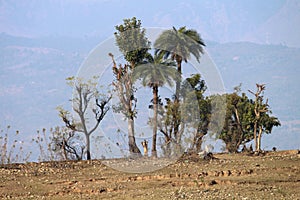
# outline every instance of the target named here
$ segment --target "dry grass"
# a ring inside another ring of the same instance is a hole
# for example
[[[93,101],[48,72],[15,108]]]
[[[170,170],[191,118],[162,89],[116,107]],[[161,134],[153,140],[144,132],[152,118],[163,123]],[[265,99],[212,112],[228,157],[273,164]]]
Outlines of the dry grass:
[[[0,185],[0,199],[75,199],[150,199],[294,199],[300,199],[300,157],[297,151],[282,151],[280,152],[270,152],[263,156],[251,156],[243,154],[218,154],[214,155],[217,159],[206,161],[197,159],[197,154],[182,158],[177,162],[157,171],[146,173],[135,174],[122,172],[114,170],[106,166],[98,160],[90,161],[50,162],[39,163],[17,164],[2,165],[0,169],[1,178]],[[151,162],[161,162],[157,158]]]

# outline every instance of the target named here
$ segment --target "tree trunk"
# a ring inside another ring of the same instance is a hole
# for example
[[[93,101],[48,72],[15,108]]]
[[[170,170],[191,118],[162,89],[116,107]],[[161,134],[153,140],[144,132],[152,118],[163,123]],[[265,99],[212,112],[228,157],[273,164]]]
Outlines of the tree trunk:
[[[176,55],[175,59],[176,59],[177,66],[177,70],[180,75],[180,76],[179,80],[176,80],[176,84],[175,101],[174,99],[175,105],[175,109],[173,117],[174,119],[174,135],[177,142],[178,139],[178,135],[179,127],[181,122],[179,110],[180,110],[180,101],[179,103],[180,96],[180,92],[181,76],[182,72],[181,68],[182,58],[181,56]]]
[[[68,160],[68,158],[65,145],[66,142],[64,138],[63,140],[62,147],[64,159],[67,160]]]
[[[179,100],[180,86],[181,80],[181,76],[180,79],[176,81],[176,90],[175,99]],[[182,60],[181,58],[176,58],[177,66],[177,70],[180,75],[182,74],[181,66]]]
[[[158,86],[156,85],[154,86],[153,87],[153,108],[154,106],[153,111],[153,131],[152,148],[152,157],[156,158],[157,156],[156,142],[157,138],[156,140],[157,134],[157,116],[158,104],[157,99],[158,101]]]
[[[201,150],[202,142],[202,138],[203,140],[204,135],[203,133],[199,133],[198,130],[197,130],[195,135],[192,147],[197,151],[195,152],[200,152]]]
[[[256,151],[259,152],[261,151],[261,140],[263,129],[262,131],[262,126],[260,126],[259,129],[259,131],[257,139],[257,146]]]
[[[91,160],[90,145],[90,138],[88,134],[85,134],[86,138],[86,142],[87,152],[86,151],[87,155],[86,153],[87,157],[87,160]]]
[[[129,151],[131,156],[136,157],[140,157],[142,155],[139,149],[136,144],[134,133],[134,121],[133,117],[129,117],[128,120],[128,137]]]
[[[259,112],[256,104],[255,111],[255,116],[254,131],[254,137],[255,147],[255,151],[259,150],[258,149],[258,145],[257,130],[258,121],[260,118],[260,112]]]
[[[255,150],[256,152],[257,146],[257,121],[255,121],[254,124],[254,131],[253,129],[254,134],[254,138]]]
[[[237,150],[243,141],[244,133],[242,125],[240,119],[238,112],[238,110],[236,106],[234,106],[234,110],[237,122],[238,128],[239,132],[240,131],[239,135],[240,133],[240,137],[237,144]]]

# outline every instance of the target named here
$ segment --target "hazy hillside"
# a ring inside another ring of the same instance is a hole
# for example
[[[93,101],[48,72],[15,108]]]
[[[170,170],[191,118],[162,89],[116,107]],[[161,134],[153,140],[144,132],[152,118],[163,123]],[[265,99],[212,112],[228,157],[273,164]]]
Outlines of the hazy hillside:
[[[71,90],[65,83],[65,78],[76,74],[88,51],[98,44],[95,38],[86,38],[86,44],[83,40],[61,38],[57,37],[52,40],[48,40],[45,38],[36,39],[20,38],[2,34],[0,38],[0,109],[1,129],[9,124],[29,137],[30,135],[35,134],[35,131],[44,127],[49,128],[56,125],[62,125],[57,115],[56,106],[61,105],[69,106],[68,98],[71,99]],[[299,80],[300,70],[298,66],[300,62],[300,49],[277,45],[260,45],[252,43],[227,43],[223,44],[212,42],[207,42],[207,49],[219,70],[222,76],[227,91],[231,92],[233,87],[243,82],[243,91],[247,92],[248,89],[255,90],[255,83],[266,83],[267,87],[266,96],[269,100],[273,113],[281,120],[283,125],[281,128],[275,129],[273,134],[264,141],[263,148],[275,145],[282,149],[299,148],[299,140],[300,104],[298,100],[300,96]]]
[[[296,0],[288,0],[280,9],[280,10],[267,20],[254,29],[254,31],[251,31],[245,36],[244,40],[248,40],[256,42],[263,43],[283,44],[292,47],[300,47],[300,39],[299,41],[300,29],[298,28],[300,25],[300,2]]]
[[[33,134],[37,129],[51,125],[56,122],[57,115],[55,109],[56,106],[66,101],[70,98],[71,94],[65,93],[72,91],[65,85],[65,78],[75,74],[84,57],[79,48],[74,48],[73,52],[67,51],[63,42],[58,45],[54,44],[51,40],[46,44],[41,39],[36,39],[17,38],[5,35],[1,35],[0,40],[0,83],[1,121],[2,128],[9,124],[27,134]],[[8,38],[12,40],[5,40]]]
[[[300,70],[299,66],[300,60],[300,49],[293,48],[289,48],[285,46],[275,45],[259,45],[252,43],[235,43],[219,44],[213,43],[208,45],[208,48],[211,55],[222,75],[226,88],[230,90],[241,82],[245,91],[249,89],[254,90],[255,88],[255,83],[263,83],[267,84],[266,96],[270,96],[270,102],[275,114],[279,114],[286,119],[300,118],[300,107],[298,101],[300,90],[298,86],[300,82],[299,80]],[[296,115],[291,115],[294,111]]]

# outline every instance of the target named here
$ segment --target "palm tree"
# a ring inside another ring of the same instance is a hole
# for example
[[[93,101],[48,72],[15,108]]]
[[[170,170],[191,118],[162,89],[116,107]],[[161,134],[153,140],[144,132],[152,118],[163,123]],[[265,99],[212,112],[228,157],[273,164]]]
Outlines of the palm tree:
[[[143,86],[147,86],[152,88],[153,98],[153,119],[152,123],[153,127],[152,152],[152,157],[157,157],[156,143],[157,131],[157,126],[158,106],[158,98],[159,100],[158,92],[159,88],[166,84],[173,87],[173,80],[179,79],[179,75],[176,69],[174,68],[175,64],[172,60],[164,60],[162,56],[156,56],[153,58],[150,54],[146,62],[136,67],[133,74],[133,80],[141,79]]]
[[[204,53],[203,49],[204,43],[197,31],[190,29],[186,29],[186,27],[182,27],[177,30],[174,26],[173,29],[164,31],[157,39],[154,44],[154,48],[156,49],[155,54],[158,55],[163,55],[165,59],[171,57],[171,60],[175,60],[177,64],[177,69],[180,74],[182,73],[181,67],[182,61],[188,62],[186,61],[191,57],[191,53],[197,59],[198,63],[200,59],[200,55]]]
[[[155,55],[162,56],[166,59],[167,58],[171,58],[171,60],[176,61],[177,65],[177,70],[179,74],[182,74],[182,61],[188,62],[186,61],[190,58],[191,54],[196,58],[199,63],[200,61],[200,55],[204,53],[203,47],[206,46],[197,31],[190,29],[186,29],[186,27],[182,27],[177,30],[174,26],[173,29],[167,30],[162,33],[157,39],[154,44],[155,51]],[[179,99],[180,85],[181,81],[179,78],[176,82],[175,102],[176,109],[173,115],[175,122],[174,130],[174,134],[176,137],[178,132],[180,123],[179,104]]]

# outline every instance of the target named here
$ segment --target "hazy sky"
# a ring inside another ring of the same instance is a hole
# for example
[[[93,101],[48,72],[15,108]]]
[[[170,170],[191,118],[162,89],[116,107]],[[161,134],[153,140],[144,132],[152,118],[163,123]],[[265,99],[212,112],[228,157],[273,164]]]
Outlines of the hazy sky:
[[[300,19],[297,12],[300,8],[298,0],[251,0],[235,1],[227,0],[223,1],[211,0],[189,1],[175,0],[171,3],[167,1],[133,0],[129,1],[115,0],[45,0],[41,1],[37,0],[27,0],[23,1],[11,0],[0,0],[0,32],[4,32],[15,35],[34,36],[67,36],[82,37],[93,36],[106,37],[112,34],[114,30],[114,25],[121,23],[123,18],[130,18],[134,16],[142,20],[144,27],[158,27],[169,28],[172,26],[186,26],[198,30],[206,40],[213,40],[221,42],[245,40],[260,42],[289,43],[289,40],[296,38],[287,38],[283,33],[281,29],[291,29],[294,33]],[[279,39],[275,32],[281,32]]]

